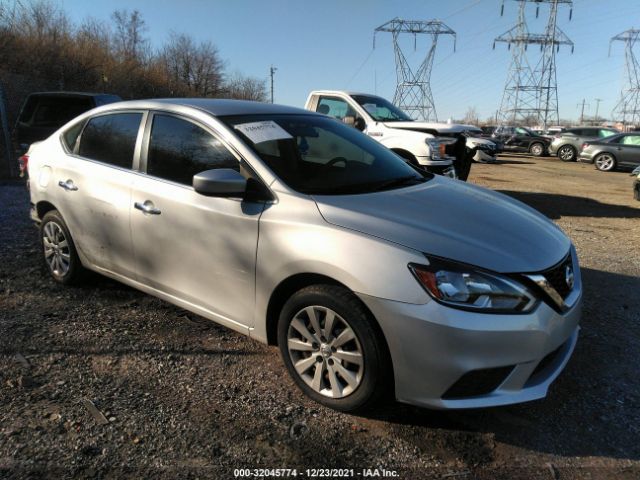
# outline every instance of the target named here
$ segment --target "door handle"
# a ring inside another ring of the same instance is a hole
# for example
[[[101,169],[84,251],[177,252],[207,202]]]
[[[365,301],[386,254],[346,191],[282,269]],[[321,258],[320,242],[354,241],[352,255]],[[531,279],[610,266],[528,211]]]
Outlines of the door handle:
[[[60,180],[58,183],[59,186],[64,189],[68,191],[77,191],[78,187],[74,185],[73,180],[69,179],[65,181]]]
[[[154,215],[158,215],[161,214],[161,210],[155,207],[153,203],[151,201],[147,200],[144,202],[136,202],[134,203],[134,207],[139,210],[146,214]]]

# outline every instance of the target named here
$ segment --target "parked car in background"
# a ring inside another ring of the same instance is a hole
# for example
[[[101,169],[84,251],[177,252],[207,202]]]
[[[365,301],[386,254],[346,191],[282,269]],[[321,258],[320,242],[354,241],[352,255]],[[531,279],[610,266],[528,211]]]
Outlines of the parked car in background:
[[[495,130],[496,130],[497,126],[486,125],[480,127],[482,134],[483,137],[491,137]]]
[[[438,138],[434,132],[423,129],[423,122],[414,121],[410,116],[384,98],[369,94],[344,91],[318,90],[310,93],[305,104],[305,109],[332,117],[363,132],[400,156],[410,163],[434,173],[456,178],[453,156],[446,153],[446,146],[453,141],[448,138],[443,140]]]
[[[512,152],[529,153],[535,156],[542,156],[548,154],[548,148],[551,142],[550,138],[537,134],[525,127],[513,126],[498,126],[491,136],[502,143],[502,150]]]
[[[93,108],[115,102],[120,101],[120,97],[116,95],[75,92],[37,92],[27,96],[22,105],[13,133],[13,141],[16,155],[18,159],[21,176],[25,176],[27,171],[28,155],[26,154],[31,144],[49,137],[54,132],[73,118]]]
[[[639,201],[640,201],[640,166],[634,169],[631,175],[635,177],[636,177],[633,184],[634,198]]]
[[[619,131],[611,128],[595,127],[573,127],[561,133],[556,134],[549,147],[549,153],[552,155],[557,155],[560,160],[567,162],[576,161],[583,145],[586,141],[608,137],[620,133]]]
[[[619,168],[622,169],[634,168],[640,165],[640,132],[631,132],[629,133],[624,133],[593,141],[588,141],[583,144],[579,157],[580,162],[594,163],[598,170],[608,172]]]
[[[79,280],[86,267],[279,348],[284,363],[297,386],[311,398],[331,408],[347,411],[363,409],[387,394],[405,403],[438,408],[470,408],[503,405],[541,398],[566,365],[577,342],[582,299],[581,277],[576,251],[569,238],[547,217],[508,196],[416,169],[376,141],[332,118],[296,108],[255,102],[203,99],[169,99],[123,102],[85,113],[33,148],[30,169],[31,216],[40,226],[43,263],[54,280],[65,285]]]

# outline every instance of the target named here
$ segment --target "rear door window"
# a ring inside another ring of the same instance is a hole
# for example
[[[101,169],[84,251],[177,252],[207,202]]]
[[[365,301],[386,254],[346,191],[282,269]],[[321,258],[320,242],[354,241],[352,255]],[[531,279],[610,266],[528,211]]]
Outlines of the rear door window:
[[[91,118],[84,129],[81,136],[78,154],[88,159],[95,160],[115,166],[130,169],[132,165],[136,142],[143,113],[113,113]]]
[[[191,186],[194,175],[207,170],[221,168],[229,168],[240,172],[240,164],[236,157],[226,148],[224,144],[210,133],[204,129],[190,121],[169,115],[154,114],[147,156],[147,174],[178,183]]]

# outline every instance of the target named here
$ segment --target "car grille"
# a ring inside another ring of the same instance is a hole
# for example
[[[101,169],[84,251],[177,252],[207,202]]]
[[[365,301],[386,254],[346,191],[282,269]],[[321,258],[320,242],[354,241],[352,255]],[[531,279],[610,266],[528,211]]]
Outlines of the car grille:
[[[572,289],[567,283],[566,278],[566,266],[573,268],[571,255],[569,254],[561,263],[550,269],[540,273],[546,278],[549,283],[564,300],[568,296]]]

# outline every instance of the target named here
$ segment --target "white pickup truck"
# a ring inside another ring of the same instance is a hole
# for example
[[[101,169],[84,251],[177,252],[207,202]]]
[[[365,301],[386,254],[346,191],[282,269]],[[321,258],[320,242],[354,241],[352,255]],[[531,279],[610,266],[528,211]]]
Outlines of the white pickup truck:
[[[415,121],[404,112],[387,100],[374,95],[342,91],[317,90],[310,93],[305,105],[306,109],[331,116],[362,131],[414,165],[419,166],[432,172],[456,178],[456,171],[453,166],[455,158],[446,153],[459,134],[478,128],[464,125]],[[486,143],[495,146],[490,141],[474,138],[472,142],[468,142],[472,148]]]

